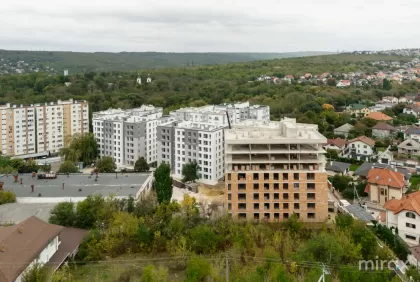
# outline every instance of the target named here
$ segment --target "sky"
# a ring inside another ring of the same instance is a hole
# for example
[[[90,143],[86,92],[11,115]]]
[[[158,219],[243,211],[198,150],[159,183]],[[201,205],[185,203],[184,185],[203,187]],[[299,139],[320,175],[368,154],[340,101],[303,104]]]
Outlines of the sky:
[[[114,52],[128,51],[135,52],[153,51],[164,52],[277,52],[322,51],[384,50],[398,48],[420,48],[420,0],[319,0],[267,0],[263,1],[247,0],[103,0],[72,0],[68,1],[46,0],[1,0],[0,9],[0,49],[25,50],[42,50],[95,52],[99,51]]]

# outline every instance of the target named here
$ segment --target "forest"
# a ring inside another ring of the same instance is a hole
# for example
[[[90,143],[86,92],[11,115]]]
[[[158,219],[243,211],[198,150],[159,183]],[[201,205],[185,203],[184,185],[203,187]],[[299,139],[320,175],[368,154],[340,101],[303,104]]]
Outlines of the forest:
[[[5,62],[13,64],[20,61],[24,61],[28,66],[19,65],[27,71],[30,69],[41,69],[52,68],[54,73],[63,73],[63,70],[68,70],[72,73],[91,71],[133,71],[141,69],[150,69],[170,67],[181,67],[223,64],[238,62],[245,62],[259,60],[266,60],[280,58],[311,56],[325,54],[330,52],[300,52],[278,53],[172,53],[150,52],[124,52],[118,53],[96,52],[92,53],[70,52],[46,51],[22,51],[0,50],[0,58]],[[3,68],[0,63],[0,70]]]

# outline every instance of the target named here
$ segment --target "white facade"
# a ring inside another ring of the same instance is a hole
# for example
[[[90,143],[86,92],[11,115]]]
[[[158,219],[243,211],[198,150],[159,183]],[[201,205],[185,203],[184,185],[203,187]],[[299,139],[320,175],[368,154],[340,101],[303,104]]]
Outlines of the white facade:
[[[158,148],[157,158],[158,164],[165,162],[170,164],[173,175],[176,178],[182,179],[182,167],[186,164],[195,160],[198,164],[200,168],[199,174],[200,178],[199,181],[213,185],[224,176],[224,129],[228,128],[229,124],[233,125],[249,119],[267,122],[270,120],[270,110],[268,106],[263,106],[257,105],[251,106],[248,101],[243,103],[225,104],[192,108],[184,108],[171,112],[167,122],[160,125],[157,130],[157,150]]]
[[[156,127],[165,119],[162,119],[163,109],[144,105],[142,107],[128,110],[112,109],[105,111],[93,113],[93,131],[98,144],[99,156],[109,156],[113,157],[118,167],[123,168],[133,168],[135,163],[140,157],[144,157],[149,164],[156,162],[158,160],[157,156],[158,152],[156,141]]]
[[[42,265],[46,264],[57,251],[60,243],[58,236],[57,236],[52,240],[51,240],[47,246],[43,249],[37,258],[32,261],[20,275],[16,278],[15,282],[21,282],[23,274],[31,269],[35,263]]]
[[[398,235],[408,244],[412,246],[419,244],[420,236],[420,215],[415,212],[411,211],[403,210],[396,214],[391,210],[386,210],[386,224],[388,228],[394,227],[398,227]]]
[[[354,158],[360,160],[369,160],[374,154],[374,146],[371,146],[361,141],[353,141],[355,142],[348,143],[345,148],[342,152],[341,157],[348,158]]]

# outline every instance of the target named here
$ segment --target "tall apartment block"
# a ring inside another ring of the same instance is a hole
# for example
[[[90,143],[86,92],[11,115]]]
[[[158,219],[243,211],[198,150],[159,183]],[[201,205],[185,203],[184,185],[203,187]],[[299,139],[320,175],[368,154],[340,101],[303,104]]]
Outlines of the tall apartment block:
[[[45,156],[51,153],[58,153],[60,149],[66,145],[66,140],[70,140],[70,137],[77,133],[89,132],[89,109],[87,101],[76,101],[71,99],[67,101],[60,101],[42,104],[22,105],[15,105],[7,104],[0,107],[0,111],[2,119],[1,129],[2,133],[2,141],[0,147],[2,154],[7,155],[14,155],[22,157],[32,157]]]
[[[157,160],[156,128],[162,121],[163,109],[148,105],[144,105],[139,108],[125,110],[117,109],[110,109],[106,111],[97,112],[93,113],[93,131],[98,144],[99,156],[109,156],[113,157],[118,167],[122,167],[133,168],[138,158],[143,157],[150,164],[156,162]]]
[[[286,118],[278,122],[267,122],[247,121],[236,125],[231,129],[225,130],[225,191],[228,213],[234,217],[243,219],[277,221],[286,219],[295,214],[303,221],[321,222],[328,217],[328,198],[327,175],[325,168],[326,160],[322,146],[327,140],[317,129],[317,125],[296,123],[295,119]]]
[[[243,103],[213,105],[198,107],[183,108],[170,112],[169,115],[179,121],[203,122],[209,124],[225,125],[226,127],[229,123],[227,117],[229,114],[229,120],[231,124],[234,124],[244,120],[251,119],[255,120],[268,121],[270,120],[270,110],[269,106],[257,105],[250,105],[248,101]]]
[[[212,185],[216,184],[224,175],[224,129],[231,125],[247,119],[266,121],[270,121],[270,107],[257,105],[251,106],[248,102],[242,103],[214,105],[199,107],[183,108],[169,113],[168,122],[161,124],[158,128],[158,137],[157,141],[158,147],[158,164],[165,162],[170,164],[173,176],[180,179],[182,178],[182,169],[184,165],[195,160],[198,164],[200,168],[199,173],[200,181]]]
[[[170,121],[159,126],[157,135],[158,149],[158,164],[165,162],[171,165],[174,178],[182,179],[182,169],[184,165],[193,161],[197,162],[199,166],[198,174],[201,181],[208,184],[213,185],[224,176],[224,130],[225,126],[219,125],[190,122],[189,121],[177,122]]]

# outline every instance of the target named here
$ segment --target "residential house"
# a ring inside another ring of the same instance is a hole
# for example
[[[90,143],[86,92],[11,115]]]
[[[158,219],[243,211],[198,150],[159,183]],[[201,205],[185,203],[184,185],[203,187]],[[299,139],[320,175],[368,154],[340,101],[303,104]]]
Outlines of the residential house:
[[[350,107],[349,105],[345,111],[346,112],[357,117],[364,117],[368,116],[371,111],[370,110],[368,107],[362,104],[351,104]]]
[[[407,139],[398,145],[398,154],[412,155],[419,156],[420,156],[420,143],[412,139]]]
[[[394,154],[389,150],[390,148],[389,146],[386,150],[378,154],[378,163],[383,164],[389,165],[394,159]]]
[[[21,282],[23,273],[31,268],[36,262],[42,265],[49,264],[55,270],[70,256],[74,256],[87,231],[73,228],[67,228],[45,222],[34,216],[32,216],[18,224],[9,226],[4,226],[0,227],[0,281],[5,282]]]
[[[404,133],[404,138],[406,139],[410,139],[414,140],[418,142],[420,142],[420,127],[409,127]]]
[[[395,127],[392,126],[384,122],[378,122],[372,129],[372,136],[379,138],[387,138],[391,136],[396,130]]]
[[[329,163],[331,164],[327,166],[326,169],[329,175],[333,175],[338,174],[344,175],[350,172],[350,165],[349,163],[339,162],[334,161]]]
[[[346,140],[339,137],[338,137],[334,139],[328,139],[326,144],[322,147],[326,150],[334,150],[338,152],[339,153],[341,153],[344,148],[347,141]]]
[[[409,105],[405,108],[403,109],[403,113],[408,114],[410,114],[416,116],[418,119],[420,116],[420,105],[414,104],[410,104],[412,105]]]
[[[365,136],[360,136],[356,138],[348,141],[344,150],[341,155],[342,157],[355,159],[367,161],[371,160],[375,152],[375,141],[372,139]]]
[[[395,106],[396,105],[388,102],[379,101],[381,102],[377,102],[374,106],[369,107],[370,111],[373,112],[377,112],[385,110],[383,109],[391,108]]]
[[[386,168],[383,169],[379,168],[373,168],[368,172],[367,181],[368,183],[364,191],[369,194],[369,200],[380,205],[384,205],[389,199],[401,199],[405,191],[405,182],[404,175],[394,170]]]
[[[347,87],[351,86],[351,81],[349,80],[340,80],[336,85],[336,87]]]
[[[400,173],[404,175],[405,183],[407,185],[408,185],[411,175],[407,168],[400,167],[396,167],[392,165],[390,165],[379,163],[374,163],[364,162],[361,166],[356,169],[352,175],[357,176],[361,179],[367,179],[369,171],[373,168],[384,169],[388,168],[386,169],[396,170]]]
[[[390,228],[398,228],[398,234],[405,242],[411,246],[419,245],[420,239],[420,190],[411,194],[405,195],[400,199],[392,199],[386,202],[384,206],[386,210],[386,226]]]
[[[305,79],[309,79],[312,78],[312,74],[310,73],[306,73],[304,76]]]
[[[371,112],[365,117],[378,121],[391,121],[392,119],[392,118],[385,114],[381,112]]]
[[[344,136],[346,138],[348,137],[349,131],[353,129],[355,127],[352,125],[347,123],[335,129],[334,130],[334,135],[340,136]]]
[[[396,97],[388,96],[386,96],[382,98],[382,101],[385,102],[390,103],[397,104],[399,103],[399,99]]]

